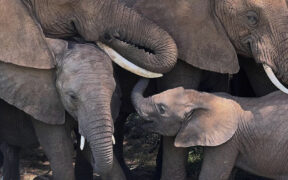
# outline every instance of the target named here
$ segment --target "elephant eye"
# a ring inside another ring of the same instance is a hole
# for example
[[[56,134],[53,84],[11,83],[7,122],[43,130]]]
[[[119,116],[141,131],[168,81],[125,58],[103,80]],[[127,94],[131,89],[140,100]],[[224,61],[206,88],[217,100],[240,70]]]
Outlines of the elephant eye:
[[[69,92],[67,93],[71,100],[76,101],[78,99],[75,93],[71,92]]]
[[[259,20],[258,15],[255,11],[248,11],[246,14],[247,21],[248,25],[254,27],[258,24]]]
[[[165,114],[167,108],[166,107],[164,104],[157,104],[157,106],[156,106],[159,113],[161,114]]]

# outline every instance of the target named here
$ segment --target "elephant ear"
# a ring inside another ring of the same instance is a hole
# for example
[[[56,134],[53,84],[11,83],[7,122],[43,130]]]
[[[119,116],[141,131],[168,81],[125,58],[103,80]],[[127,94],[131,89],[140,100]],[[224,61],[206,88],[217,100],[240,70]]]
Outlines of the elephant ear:
[[[1,0],[0,3],[0,43],[0,61],[26,67],[30,67],[40,69],[50,69],[54,67],[54,59],[53,55],[48,47],[44,38],[44,35],[39,25],[36,24],[36,23],[21,0]]]
[[[0,62],[0,98],[12,105],[32,116],[32,117],[45,123],[52,124],[63,124],[65,121],[65,111],[59,98],[56,89],[55,84],[54,69],[50,70],[43,70],[31,68],[28,68],[11,64],[5,63]]]
[[[176,147],[204,146],[217,146],[222,144],[228,141],[233,136],[236,131],[238,126],[239,114],[239,108],[237,103],[232,100],[216,96],[211,94],[203,93],[202,92],[199,96],[199,92],[192,91],[192,102],[198,99],[196,104],[194,104],[189,117],[183,124],[175,139],[174,143]]]
[[[61,60],[61,57],[58,56],[60,56],[68,50],[68,42],[64,40],[58,39],[46,38],[46,41],[48,45],[56,57],[56,61]]]
[[[232,44],[228,38],[222,25],[219,21],[214,12],[214,0],[161,0],[157,1],[153,0],[125,0],[128,5],[136,9],[141,14],[153,21],[168,32],[174,39],[178,48],[179,58],[189,64],[202,69],[222,73],[227,73],[231,74],[239,72],[239,66],[236,52]]]

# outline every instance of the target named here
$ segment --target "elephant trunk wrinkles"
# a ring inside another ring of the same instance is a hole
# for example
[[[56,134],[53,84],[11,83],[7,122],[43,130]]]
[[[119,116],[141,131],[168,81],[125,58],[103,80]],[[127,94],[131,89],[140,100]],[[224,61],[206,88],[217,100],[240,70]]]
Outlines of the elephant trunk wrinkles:
[[[93,1],[89,0],[84,0],[72,2],[70,7],[62,5],[65,9],[61,8],[62,0],[58,3],[45,0],[32,1],[24,0],[32,3],[27,3],[31,10],[39,21],[45,33],[51,37],[62,37],[71,36],[78,33],[87,41],[92,41],[96,42],[100,40],[111,47],[131,62],[143,68],[156,73],[165,73],[172,69],[176,63],[177,59],[177,48],[175,42],[169,34],[147,19],[141,16],[134,10],[125,6],[125,5],[118,0],[97,0]],[[39,3],[38,1],[45,1],[45,3]]]
[[[146,117],[148,113],[153,111],[153,109],[151,107],[152,102],[151,98],[145,98],[144,99],[143,94],[148,85],[149,81],[146,79],[141,79],[135,86],[132,92],[131,98],[132,100],[132,102],[136,110],[141,117]]]
[[[176,45],[174,41],[169,34],[147,19],[141,16],[133,10],[125,6],[121,3],[115,3],[116,1],[110,7],[110,19],[103,23],[106,25],[104,37],[102,40],[103,42],[111,47],[123,56],[129,60],[136,65],[153,72],[158,73],[163,73],[167,72],[173,68],[176,63],[177,59],[177,49]]]
[[[280,39],[280,42],[276,43],[275,47],[276,47],[274,51],[266,51],[266,56],[264,57],[268,57],[268,67],[271,63],[272,65],[271,69],[272,68],[275,74],[279,80],[287,85],[288,85],[288,50],[287,52],[288,46],[288,36],[287,34],[283,34],[279,39]],[[268,56],[267,53],[270,53]],[[262,52],[264,54],[265,54],[265,50],[264,53]],[[282,32],[284,31],[283,29]]]
[[[94,104],[92,106],[86,102],[89,105],[84,105],[84,107],[80,110],[78,119],[79,125],[79,130],[82,135],[86,138],[89,143],[92,152],[93,158],[93,167],[95,171],[101,175],[105,175],[105,174],[109,173],[112,168],[113,158],[112,136],[113,134],[113,121],[111,115],[110,105],[111,97],[107,96],[102,98],[96,98],[94,103],[97,103],[96,105]],[[97,96],[102,96],[101,94]]]
[[[287,85],[288,85],[288,72],[287,74],[288,70],[288,50],[287,52],[288,47],[288,43],[287,41],[284,47],[287,47],[285,48],[284,49],[282,45],[282,47],[283,55],[279,56],[281,57],[277,59],[279,60],[274,61],[277,63],[275,63],[276,67],[276,73],[275,73],[278,78],[284,83]]]

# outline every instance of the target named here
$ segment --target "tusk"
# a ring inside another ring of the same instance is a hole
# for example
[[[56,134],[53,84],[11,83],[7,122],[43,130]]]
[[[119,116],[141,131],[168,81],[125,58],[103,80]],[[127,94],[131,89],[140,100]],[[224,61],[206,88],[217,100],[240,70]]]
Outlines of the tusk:
[[[82,151],[84,148],[85,143],[85,139],[84,136],[81,135],[80,144],[80,150]]]
[[[155,73],[148,71],[138,66],[137,66],[129,61],[123,57],[118,53],[114,50],[106,45],[100,42],[97,42],[97,44],[103,51],[107,53],[112,60],[114,62],[120,66],[121,67],[133,73],[143,77],[150,78],[158,78],[163,76],[163,74]]]
[[[267,65],[263,64],[264,69],[267,75],[271,81],[278,89],[287,94],[288,94],[288,90],[277,78],[273,72],[273,70]]]
[[[112,144],[115,145],[116,143],[114,135],[112,135]]]

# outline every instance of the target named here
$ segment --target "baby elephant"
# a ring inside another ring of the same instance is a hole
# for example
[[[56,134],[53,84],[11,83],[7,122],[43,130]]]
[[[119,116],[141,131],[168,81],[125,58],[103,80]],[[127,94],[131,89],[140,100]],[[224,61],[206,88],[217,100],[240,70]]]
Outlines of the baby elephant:
[[[199,180],[223,180],[229,178],[232,168],[235,166],[258,175],[279,180],[288,179],[288,95],[278,91],[260,98],[237,98],[224,93],[218,94],[212,94],[200,92],[193,90],[186,90],[181,87],[165,91],[148,98],[143,98],[143,93],[149,81],[143,78],[134,88],[132,95],[132,101],[138,113],[146,120],[144,128],[162,135],[169,136],[176,136],[174,144],[176,147],[205,146],[204,160]]]

